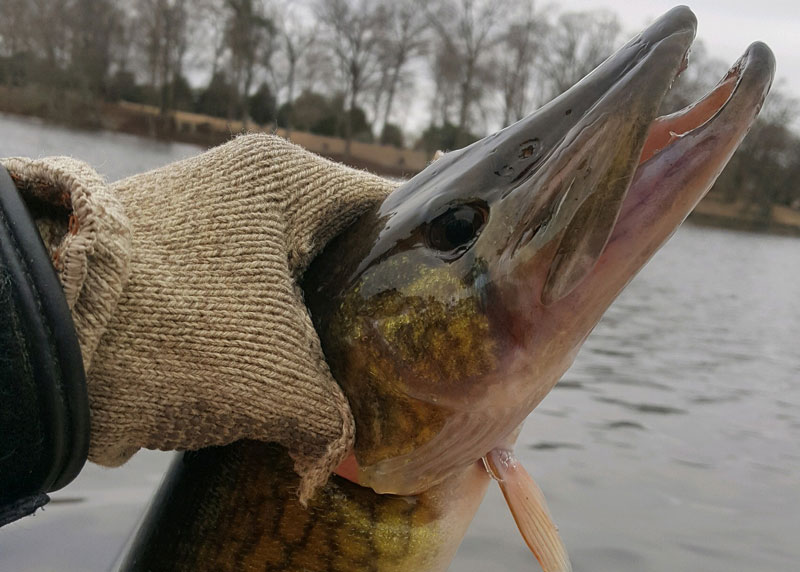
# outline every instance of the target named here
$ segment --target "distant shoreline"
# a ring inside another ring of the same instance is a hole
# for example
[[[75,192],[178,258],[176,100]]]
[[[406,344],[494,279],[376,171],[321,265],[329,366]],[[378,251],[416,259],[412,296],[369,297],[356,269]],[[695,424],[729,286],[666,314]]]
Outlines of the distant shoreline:
[[[33,97],[24,89],[16,89],[0,86],[0,112],[29,117],[36,117],[58,124],[81,129],[101,129],[163,140],[194,144],[208,148],[221,144],[242,133],[275,133],[313,152],[338,162],[393,178],[409,178],[425,168],[431,158],[426,152],[352,140],[350,157],[346,157],[344,139],[297,131],[288,132],[284,129],[250,123],[245,127],[244,122],[182,111],[172,111],[162,115],[157,107],[123,101],[115,102],[101,102],[94,105],[77,105],[76,109],[51,109],[39,98]]]
[[[101,129],[170,141],[194,144],[204,147],[212,147],[228,141],[233,135],[245,132],[243,122],[179,111],[162,115],[156,107],[126,102],[104,103],[93,114],[59,114],[55,117],[40,106],[30,105],[21,92],[0,87],[0,112],[38,118],[80,129]],[[352,141],[350,158],[345,158],[343,139],[296,131],[287,134],[286,130],[249,123],[246,132],[276,133],[313,152],[338,162],[393,178],[409,178],[425,168],[431,159],[424,152],[381,145]],[[712,195],[701,202],[690,215],[689,220],[700,225],[754,232],[794,236],[800,236],[800,211],[781,205],[771,205],[768,218],[740,203],[723,203],[714,199]]]
[[[689,220],[694,223],[701,225],[751,232],[764,233],[800,237],[800,210],[796,210],[780,205],[771,205],[769,217],[759,216],[751,210],[745,211],[741,203],[723,203],[716,200],[712,196],[701,201],[690,215]]]

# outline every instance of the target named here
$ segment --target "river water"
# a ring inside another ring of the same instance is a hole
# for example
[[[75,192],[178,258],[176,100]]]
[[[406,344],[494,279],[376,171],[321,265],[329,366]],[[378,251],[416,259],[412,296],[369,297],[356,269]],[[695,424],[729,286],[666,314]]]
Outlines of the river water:
[[[800,566],[800,239],[751,234],[684,225],[612,306],[585,345],[572,369],[529,419],[519,439],[517,453],[545,493],[577,571],[595,572],[754,571],[797,571]],[[0,570],[97,571],[109,569],[127,540],[170,459],[170,453],[140,452],[124,468],[108,470],[90,464],[73,484],[53,495],[54,502],[34,517],[0,530]],[[0,156],[68,154],[88,161],[111,180],[200,152],[195,146],[160,143],[119,134],[78,132],[0,115]],[[452,565],[452,572],[537,570],[496,487],[491,487]]]

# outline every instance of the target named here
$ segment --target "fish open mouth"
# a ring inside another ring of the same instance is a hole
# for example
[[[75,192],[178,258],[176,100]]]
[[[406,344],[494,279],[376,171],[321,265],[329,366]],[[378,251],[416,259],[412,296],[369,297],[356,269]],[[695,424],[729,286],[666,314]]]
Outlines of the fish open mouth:
[[[747,58],[746,54],[729,70],[727,74],[714,89],[700,100],[689,105],[682,109],[670,114],[656,118],[652,124],[640,158],[640,164],[652,158],[663,149],[689,132],[695,130],[709,121],[717,114],[731,98],[741,77],[741,73]]]
[[[387,197],[374,216],[375,236],[353,276],[384,261],[391,266],[395,252],[421,257],[457,276],[466,296],[478,299],[492,353],[485,369],[465,375],[455,374],[439,385],[424,375],[409,375],[400,389],[393,388],[390,399],[403,398],[409,406],[436,410],[437,427],[410,446],[405,438],[384,446],[398,428],[393,417],[372,414],[377,407],[365,397],[364,376],[355,376],[342,386],[356,406],[357,439],[354,459],[339,472],[378,492],[406,495],[422,492],[494,450],[540,402],[571,364],[581,344],[616,296],[674,231],[711,186],[755,120],[771,84],[775,61],[767,45],[755,42],[708,95],[678,112],[659,117],[659,109],[673,82],[687,64],[687,55],[695,34],[696,20],[689,8],[681,7],[669,11],[568,91],[524,119],[459,151],[448,153]],[[424,249],[424,241],[414,242],[414,232],[454,205],[479,203],[489,218],[465,255],[443,262]],[[459,297],[442,300],[443,308]]]
[[[641,213],[675,228],[710,188],[755,119],[769,90],[774,72],[774,58],[766,44],[758,42],[751,45],[713,90],[698,101],[674,113],[654,118],[650,124],[630,179],[620,183],[616,189],[611,185],[596,185],[576,201],[576,209],[562,214],[563,233],[541,293],[541,301],[547,306],[565,297],[586,278],[605,250],[607,241],[617,238],[612,233],[618,226],[617,216],[630,216],[633,211],[630,205],[656,201],[663,206],[657,214],[642,208]],[[664,210],[665,199],[680,199],[691,206],[677,219]],[[571,190],[562,194],[553,220],[557,220],[565,200],[578,193]],[[610,119],[606,128],[597,131],[609,136],[618,127]],[[595,159],[591,168],[614,170]],[[687,54],[675,77],[687,67]],[[579,172],[570,174],[571,181],[580,180]],[[660,103],[666,95],[666,91],[656,100]],[[645,198],[656,194],[665,195],[659,198]],[[553,232],[562,231],[556,224]],[[619,159],[606,160],[607,165]]]
[[[699,100],[676,112],[656,118],[651,125],[639,160],[640,165],[653,158],[666,148],[694,131],[707,127],[721,116],[724,110],[737,96],[740,85],[745,84],[745,90],[752,87],[754,83],[762,86],[762,103],[771,82],[772,71],[774,67],[770,50],[765,44],[758,42],[751,45],[746,52],[732,67],[714,89]],[[750,115],[755,116],[761,108],[761,103],[752,108]],[[741,96],[747,98],[750,93],[746,93]],[[757,78],[750,77],[754,75],[762,76]]]
[[[674,113],[656,118],[651,125],[629,188],[623,201],[609,239],[591,272],[577,288],[576,297],[587,305],[586,297],[607,299],[615,297],[643,265],[668,238],[709,190],[752,125],[770,88],[775,68],[773,53],[764,43],[756,42],[749,46],[745,53],[731,68],[714,89],[698,101]],[[602,314],[606,304],[600,304]]]

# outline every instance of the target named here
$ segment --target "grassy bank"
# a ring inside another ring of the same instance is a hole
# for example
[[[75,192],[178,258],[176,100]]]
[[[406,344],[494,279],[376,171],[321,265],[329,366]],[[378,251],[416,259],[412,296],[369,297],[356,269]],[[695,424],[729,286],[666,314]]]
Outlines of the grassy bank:
[[[386,176],[401,178],[413,176],[427,165],[430,158],[425,152],[353,141],[350,156],[345,155],[345,140],[298,131],[288,132],[282,129],[250,123],[245,127],[242,121],[231,121],[221,118],[179,111],[161,114],[156,107],[126,102],[96,102],[70,92],[57,99],[35,88],[9,88],[0,86],[0,111],[20,115],[37,117],[72,127],[84,129],[102,129],[210,147],[223,143],[238,134],[246,132],[259,132],[276,133],[322,156]]]
[[[699,224],[755,232],[765,232],[793,236],[800,236],[800,211],[781,205],[772,205],[766,213],[759,208],[754,208],[750,205],[739,202],[729,203],[722,203],[710,197],[704,200],[698,205],[690,216],[691,221]]]
[[[423,152],[381,145],[352,141],[350,157],[345,155],[345,140],[298,131],[289,132],[269,126],[261,126],[251,123],[246,126],[240,120],[229,121],[221,118],[179,111],[163,115],[155,107],[125,102],[105,103],[102,108],[102,126],[106,129],[208,146],[220,144],[230,139],[233,135],[245,132],[260,132],[275,133],[323,156],[384,175],[395,177],[409,177],[422,170],[428,163],[429,157]]]

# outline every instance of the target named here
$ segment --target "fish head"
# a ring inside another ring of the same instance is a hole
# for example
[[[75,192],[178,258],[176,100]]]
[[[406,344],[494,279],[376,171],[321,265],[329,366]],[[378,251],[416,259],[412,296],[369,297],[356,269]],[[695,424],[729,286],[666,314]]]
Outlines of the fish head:
[[[663,98],[682,69],[695,34],[696,20],[690,9],[681,6],[665,14],[567,92],[524,119],[461,150],[447,153],[392,193],[328,246],[307,272],[304,282],[306,299],[332,373],[348,397],[357,426],[353,479],[381,493],[414,494],[425,490],[504,443],[564,373],[609,304],[682,221],[711,185],[749,128],[769,88],[775,67],[770,50],[762,44],[754,44],[714,91],[698,103],[669,117],[657,117]]]

